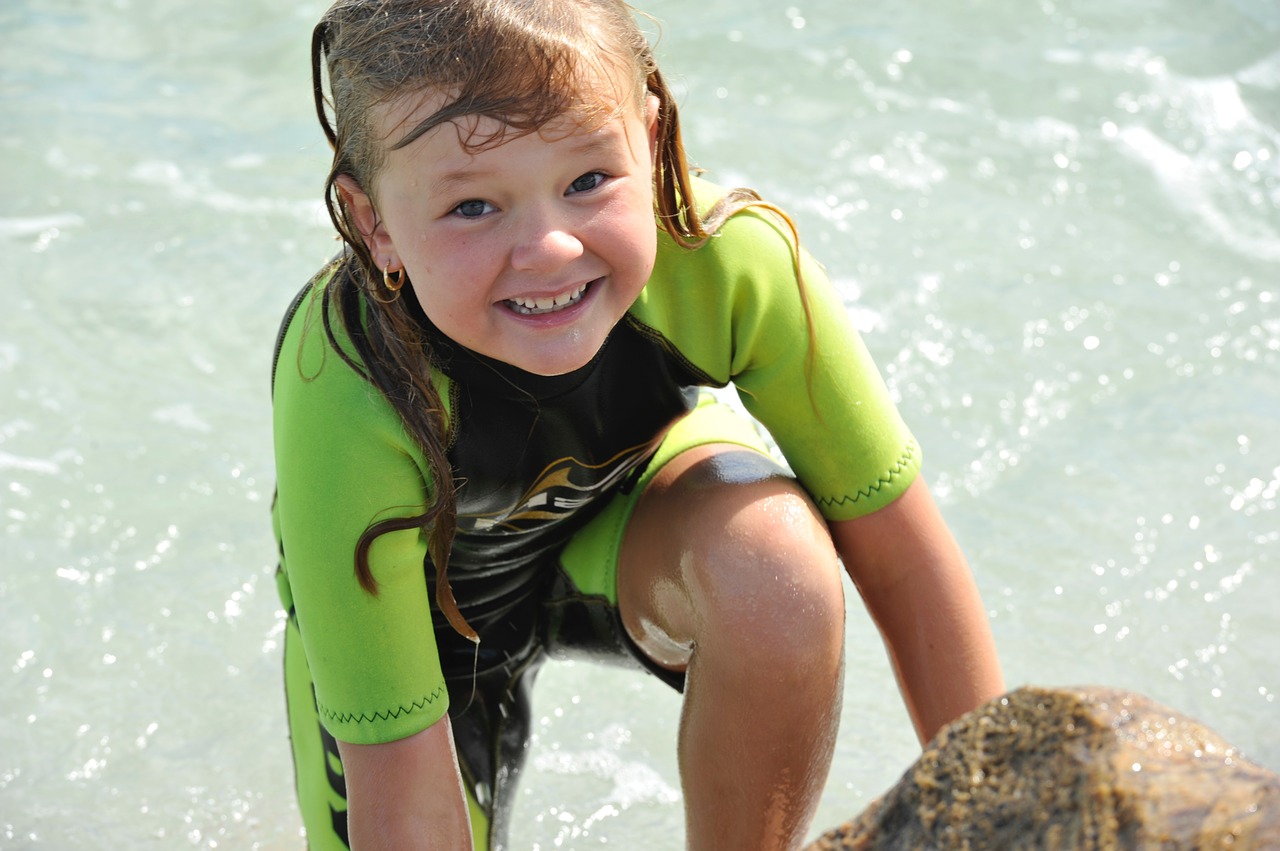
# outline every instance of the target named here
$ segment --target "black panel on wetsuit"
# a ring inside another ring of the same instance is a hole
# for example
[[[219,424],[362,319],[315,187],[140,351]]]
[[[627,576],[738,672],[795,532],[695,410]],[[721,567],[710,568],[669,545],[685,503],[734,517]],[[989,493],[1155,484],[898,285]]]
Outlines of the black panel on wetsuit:
[[[541,566],[606,505],[602,496],[644,468],[668,426],[696,404],[697,386],[713,382],[676,356],[652,332],[627,317],[617,325],[591,363],[562,376],[538,376],[471,351],[449,340],[420,313],[414,310],[430,338],[440,368],[451,380],[451,444],[447,453],[457,482],[457,529],[449,566],[449,580],[462,614],[496,651],[485,628],[501,620],[547,578]],[[436,629],[441,651],[453,643],[450,627]],[[474,648],[467,642],[463,651],[470,668]],[[427,578],[434,586],[434,569],[428,565]]]

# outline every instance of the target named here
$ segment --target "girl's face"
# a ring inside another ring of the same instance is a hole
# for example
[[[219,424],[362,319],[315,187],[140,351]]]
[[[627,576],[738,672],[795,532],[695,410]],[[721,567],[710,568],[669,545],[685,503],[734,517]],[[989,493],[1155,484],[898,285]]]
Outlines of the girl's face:
[[[567,118],[473,154],[460,141],[473,127],[444,123],[403,148],[390,152],[374,186],[377,207],[351,178],[339,178],[339,189],[378,265],[407,271],[414,293],[428,318],[452,340],[474,351],[540,375],[564,374],[587,364],[640,293],[652,270],[656,250],[653,187],[657,100],[650,97],[642,115],[634,108],[591,130]],[[440,96],[392,102],[378,112],[377,125],[390,145],[443,104]],[[504,128],[492,119],[475,118],[478,139]]]

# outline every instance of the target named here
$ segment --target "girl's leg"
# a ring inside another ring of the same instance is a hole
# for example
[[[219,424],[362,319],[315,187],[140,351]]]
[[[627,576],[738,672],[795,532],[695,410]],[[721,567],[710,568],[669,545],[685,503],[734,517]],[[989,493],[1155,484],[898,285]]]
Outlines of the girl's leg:
[[[308,851],[346,851],[348,846],[346,787],[336,742],[320,724],[309,667],[295,620],[291,617],[286,624],[284,657],[286,697],[299,810],[307,835]]]
[[[642,650],[660,666],[686,671],[687,681],[679,738],[679,762],[685,798],[688,845],[690,849],[793,849],[805,837],[829,769],[839,718],[843,668],[844,602],[839,565],[826,525],[801,487],[769,458],[737,445],[711,444],[687,450],[662,467],[644,491],[627,526],[618,564],[618,600],[624,627]]]

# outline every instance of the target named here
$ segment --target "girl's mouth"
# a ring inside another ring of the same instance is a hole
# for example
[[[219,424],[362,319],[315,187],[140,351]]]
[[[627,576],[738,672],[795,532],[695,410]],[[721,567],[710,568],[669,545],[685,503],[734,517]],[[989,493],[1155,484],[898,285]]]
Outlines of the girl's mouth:
[[[505,304],[515,312],[524,315],[538,315],[556,312],[572,306],[580,301],[590,285],[588,282],[567,293],[553,298],[529,298],[525,297],[505,300]]]

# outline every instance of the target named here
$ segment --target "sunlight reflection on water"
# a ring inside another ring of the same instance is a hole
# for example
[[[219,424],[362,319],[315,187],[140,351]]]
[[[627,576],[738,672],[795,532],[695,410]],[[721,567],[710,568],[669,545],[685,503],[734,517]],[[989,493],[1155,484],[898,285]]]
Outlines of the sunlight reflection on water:
[[[979,576],[1011,685],[1096,682],[1136,689],[1206,722],[1259,761],[1278,769],[1274,609],[1280,484],[1280,290],[1280,55],[1274,3],[1172,0],[1130,9],[1103,2],[997,4],[905,14],[899,4],[825,1],[783,8],[710,1],[695,12],[666,0],[644,7],[664,22],[659,53],[680,94],[691,157],[719,181],[749,183],[797,214],[807,244],[830,270],[927,453],[926,471]],[[300,847],[283,715],[273,549],[266,510],[272,487],[268,384],[271,341],[286,301],[334,247],[318,201],[326,154],[311,114],[305,43],[322,3],[181,5],[17,2],[0,12],[0,90],[9,120],[0,130],[7,190],[0,217],[9,294],[0,328],[0,513],[6,558],[0,573],[0,711],[0,842],[5,848]],[[683,847],[673,739],[679,703],[662,685],[621,672],[560,663],[543,672],[536,697],[537,741],[516,813],[522,847]],[[844,724],[819,825],[846,819],[896,779],[916,750],[874,627],[851,601]]]

